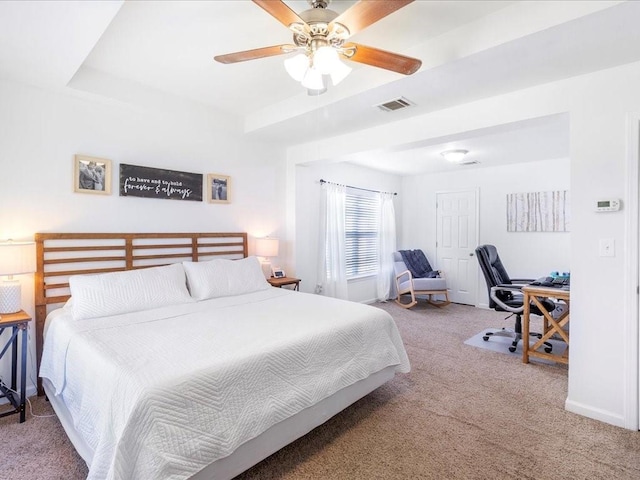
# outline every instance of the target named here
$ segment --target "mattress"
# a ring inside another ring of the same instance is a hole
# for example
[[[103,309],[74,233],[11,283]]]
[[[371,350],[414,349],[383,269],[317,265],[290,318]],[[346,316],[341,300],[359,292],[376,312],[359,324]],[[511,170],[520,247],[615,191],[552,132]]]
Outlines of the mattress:
[[[189,478],[215,462],[229,457],[242,446],[285,421],[382,371],[409,371],[409,362],[393,319],[384,311],[365,305],[280,289],[270,289],[253,293],[75,322],[67,308],[52,313],[48,321],[40,375],[47,380],[48,393],[66,409],[75,434],[86,446],[83,456],[89,465],[89,478]]]

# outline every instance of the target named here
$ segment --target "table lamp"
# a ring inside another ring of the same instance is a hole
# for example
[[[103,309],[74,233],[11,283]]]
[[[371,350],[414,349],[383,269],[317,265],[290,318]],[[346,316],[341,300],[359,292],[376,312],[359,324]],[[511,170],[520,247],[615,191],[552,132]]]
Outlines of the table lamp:
[[[261,264],[265,278],[270,278],[272,274],[271,264],[269,260],[270,257],[274,257],[278,256],[279,242],[278,238],[264,237],[255,239],[255,254],[260,257],[262,257]]]
[[[35,242],[14,242],[10,240],[6,242],[0,242],[0,276],[8,276],[0,281],[0,314],[7,314],[17,312],[21,310],[21,285],[19,280],[12,278],[15,275],[34,273],[36,269],[35,254]]]

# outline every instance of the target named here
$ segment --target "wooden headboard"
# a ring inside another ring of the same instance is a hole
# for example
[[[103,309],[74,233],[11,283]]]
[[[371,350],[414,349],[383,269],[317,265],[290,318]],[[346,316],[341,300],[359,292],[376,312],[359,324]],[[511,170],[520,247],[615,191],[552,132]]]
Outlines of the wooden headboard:
[[[70,298],[68,278],[73,275],[113,272],[152,267],[185,261],[209,260],[213,257],[236,259],[248,256],[247,233],[39,233],[35,235],[37,263],[35,278],[36,342],[38,373],[40,368],[43,343],[43,331],[49,305],[62,304]],[[39,376],[38,378],[38,395],[44,394]]]

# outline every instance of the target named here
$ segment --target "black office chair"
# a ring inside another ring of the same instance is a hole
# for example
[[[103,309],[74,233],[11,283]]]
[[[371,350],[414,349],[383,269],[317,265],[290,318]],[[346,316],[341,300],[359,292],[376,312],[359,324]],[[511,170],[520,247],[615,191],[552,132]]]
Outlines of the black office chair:
[[[507,318],[515,314],[516,318],[514,331],[503,328],[497,332],[486,332],[482,339],[488,341],[491,336],[500,336],[513,337],[514,339],[508,351],[514,352],[522,336],[521,316],[524,310],[523,295],[521,291],[522,287],[534,281],[533,279],[511,279],[507,273],[500,259],[495,246],[491,245],[481,245],[476,248],[475,252],[486,281],[489,295],[489,307],[497,311],[512,313]],[[549,312],[555,309],[555,304],[547,299],[540,301]],[[531,302],[530,307],[530,314],[543,315],[536,305]],[[549,342],[545,342],[545,351],[549,354],[552,350],[552,346]],[[531,335],[541,338],[541,334],[531,332]]]

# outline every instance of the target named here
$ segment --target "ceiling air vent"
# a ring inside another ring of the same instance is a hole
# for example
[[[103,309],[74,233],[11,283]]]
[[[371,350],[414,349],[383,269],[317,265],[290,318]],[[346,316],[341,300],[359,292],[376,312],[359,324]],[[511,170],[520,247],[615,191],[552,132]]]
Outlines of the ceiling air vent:
[[[479,161],[475,160],[470,160],[468,161],[464,161],[457,164],[459,165],[475,165],[480,163]]]
[[[395,111],[401,109],[414,105],[415,104],[403,97],[399,97],[399,98],[391,100],[387,102],[377,105],[380,110],[387,112]]]

